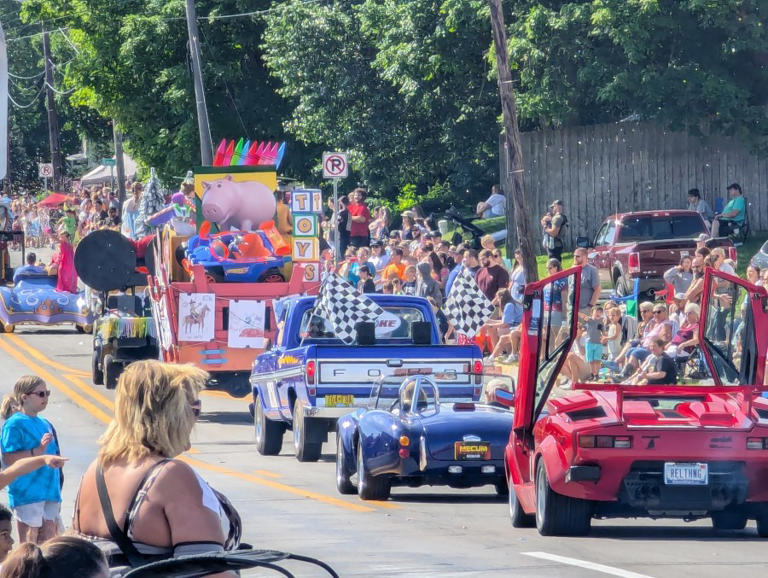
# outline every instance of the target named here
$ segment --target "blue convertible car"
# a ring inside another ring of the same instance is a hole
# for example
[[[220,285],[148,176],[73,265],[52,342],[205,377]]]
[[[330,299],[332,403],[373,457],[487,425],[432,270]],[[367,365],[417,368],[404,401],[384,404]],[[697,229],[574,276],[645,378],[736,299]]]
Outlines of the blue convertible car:
[[[14,287],[0,287],[0,325],[5,332],[10,333],[14,331],[16,325],[30,323],[46,325],[50,324],[73,323],[79,332],[91,333],[94,318],[83,293],[69,293],[56,290],[57,276],[38,275],[20,275]]]
[[[454,375],[421,375],[381,378],[373,388],[369,407],[359,409],[340,418],[337,424],[337,447],[336,478],[338,491],[343,494],[357,493],[364,500],[384,500],[388,498],[392,486],[444,485],[456,488],[467,488],[492,484],[502,496],[507,492],[503,461],[504,451],[512,426],[513,381],[509,376],[483,376],[486,403],[452,401],[440,403],[439,388],[445,381],[458,378]]]

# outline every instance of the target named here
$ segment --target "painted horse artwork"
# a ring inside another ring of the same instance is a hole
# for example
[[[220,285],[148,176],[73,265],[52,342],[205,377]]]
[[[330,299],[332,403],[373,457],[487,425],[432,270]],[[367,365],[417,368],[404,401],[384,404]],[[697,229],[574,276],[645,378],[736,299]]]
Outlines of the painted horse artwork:
[[[18,276],[16,285],[12,287],[0,287],[0,323],[4,332],[9,333],[14,331],[17,324],[31,324],[52,325],[72,322],[79,333],[88,333],[92,331],[94,316],[88,305],[84,292],[73,293],[57,290],[57,275],[28,274]]]
[[[190,313],[184,317],[184,324],[186,333],[189,334],[193,333],[193,330],[198,331],[202,330],[206,316],[211,309],[206,304],[198,311],[193,309],[192,303],[190,306]]]

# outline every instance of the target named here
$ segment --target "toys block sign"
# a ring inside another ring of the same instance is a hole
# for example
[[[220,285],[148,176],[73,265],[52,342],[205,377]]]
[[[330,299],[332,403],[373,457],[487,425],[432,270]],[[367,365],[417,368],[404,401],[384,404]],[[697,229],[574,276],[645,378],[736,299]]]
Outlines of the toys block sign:
[[[293,260],[297,262],[306,262],[319,261],[319,242],[317,238],[294,238],[292,250]]]
[[[290,196],[292,213],[313,213],[317,214],[321,213],[323,209],[322,204],[322,192],[317,189],[293,189]]]
[[[304,281],[309,283],[316,282],[320,281],[320,262],[309,262],[304,265]]]
[[[306,213],[293,213],[293,237],[314,237],[318,236],[317,215]]]

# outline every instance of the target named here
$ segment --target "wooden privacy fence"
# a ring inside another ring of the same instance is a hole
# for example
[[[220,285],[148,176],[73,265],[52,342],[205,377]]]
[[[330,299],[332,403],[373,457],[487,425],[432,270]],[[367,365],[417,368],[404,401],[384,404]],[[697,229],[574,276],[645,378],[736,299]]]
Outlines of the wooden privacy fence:
[[[592,236],[603,219],[611,213],[644,210],[684,208],[687,202],[687,190],[696,187],[714,210],[716,197],[727,197],[726,187],[733,182],[740,183],[749,204],[749,217],[752,230],[768,230],[768,157],[754,155],[743,145],[731,139],[713,137],[703,140],[685,133],[673,132],[650,123],[625,122],[581,127],[571,127],[525,133],[521,135],[525,174],[525,189],[536,230],[540,231],[538,221],[553,200],[562,199],[569,222],[566,246],[572,248],[578,235]],[[510,182],[502,134],[500,141],[502,185],[507,192]]]

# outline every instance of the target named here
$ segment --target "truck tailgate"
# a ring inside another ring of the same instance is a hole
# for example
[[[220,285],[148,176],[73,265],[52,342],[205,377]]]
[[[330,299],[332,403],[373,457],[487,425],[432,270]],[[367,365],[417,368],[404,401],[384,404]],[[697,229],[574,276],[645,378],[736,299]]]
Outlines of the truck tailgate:
[[[637,242],[630,251],[638,253],[641,272],[643,275],[660,276],[668,269],[673,266],[679,265],[681,257],[685,256],[689,256],[693,257],[696,247],[696,241],[687,239],[673,239],[669,240]]]
[[[476,385],[467,374],[473,371],[473,363],[478,360],[476,348],[471,346],[387,346],[378,345],[369,347],[358,347],[354,348],[329,346],[318,346],[316,350],[317,360],[317,388],[318,406],[322,397],[328,393],[344,393],[356,396],[368,396],[375,381],[380,377],[400,373],[423,371],[432,373],[449,372],[457,374],[457,379],[445,381],[437,379],[441,397],[445,398],[466,399],[476,396]]]

